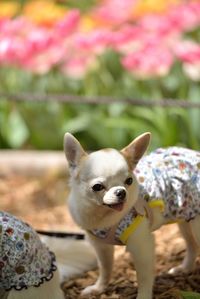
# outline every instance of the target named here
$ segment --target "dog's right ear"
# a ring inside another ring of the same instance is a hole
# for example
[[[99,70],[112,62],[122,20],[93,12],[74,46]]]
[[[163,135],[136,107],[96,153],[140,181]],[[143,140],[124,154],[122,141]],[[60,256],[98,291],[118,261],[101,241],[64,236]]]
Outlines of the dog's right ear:
[[[72,134],[68,133],[67,132],[64,136],[64,149],[65,155],[69,165],[69,169],[71,173],[76,169],[79,164],[81,159],[88,154],[84,151],[81,145],[78,141]]]
[[[130,164],[131,169],[134,169],[136,165],[141,158],[145,152],[149,144],[151,135],[149,132],[147,132],[143,134],[134,139],[130,144],[121,150],[121,152],[124,156],[128,162],[129,166]]]

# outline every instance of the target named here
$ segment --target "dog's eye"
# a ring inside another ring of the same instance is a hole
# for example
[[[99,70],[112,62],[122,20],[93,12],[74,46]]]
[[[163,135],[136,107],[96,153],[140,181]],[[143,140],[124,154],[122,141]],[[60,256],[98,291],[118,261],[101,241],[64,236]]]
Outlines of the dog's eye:
[[[125,180],[125,184],[130,185],[133,183],[133,179],[134,178],[130,177]]]
[[[104,185],[103,185],[99,183],[96,184],[92,186],[92,190],[96,192],[96,191],[100,191],[104,189],[105,188]]]

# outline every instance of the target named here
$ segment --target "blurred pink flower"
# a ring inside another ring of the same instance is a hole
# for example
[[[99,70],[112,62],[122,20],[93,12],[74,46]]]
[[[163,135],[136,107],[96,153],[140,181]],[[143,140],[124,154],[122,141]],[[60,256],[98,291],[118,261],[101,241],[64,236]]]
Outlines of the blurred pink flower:
[[[166,36],[170,34],[178,33],[179,32],[179,28],[176,27],[170,19],[168,15],[147,15],[138,21],[138,23],[141,28],[141,29],[150,34],[155,34],[155,33],[161,36],[161,37]]]
[[[136,75],[141,78],[148,78],[152,76],[161,76],[165,75],[169,72],[174,60],[174,49],[177,45],[177,41],[181,40],[184,30],[194,27],[200,24],[199,13],[200,3],[194,3],[176,6],[165,15],[147,15],[138,20],[137,24],[125,26],[113,33],[112,44],[114,49],[121,52],[124,56],[121,60],[124,67]],[[198,55],[196,47],[194,52],[190,53],[190,58],[193,58],[194,55]],[[185,17],[187,19],[182,19],[181,12]],[[189,54],[187,50],[187,59],[189,59]],[[180,49],[179,54],[180,56]]]
[[[167,74],[168,73],[173,62],[173,56],[171,52],[168,48],[160,46],[161,45],[156,45],[150,44],[152,45],[146,45],[141,49],[132,53],[131,53],[126,56],[122,58],[122,63],[125,68],[129,71],[136,75],[138,77],[142,79],[146,79],[150,77],[159,76],[163,76]]]
[[[192,64],[196,63],[200,63],[200,44],[196,43],[191,40],[184,40],[175,44],[174,51],[178,59],[179,59],[184,62],[188,63],[192,63]]]
[[[82,79],[86,74],[89,70],[93,69],[96,65],[96,61],[95,56],[91,55],[84,56],[82,55],[77,55],[73,57],[72,57],[69,59],[62,65],[61,69],[63,73],[69,77],[76,79]]]
[[[186,41],[181,41],[175,45],[174,51],[177,58],[183,62],[183,69],[186,75],[191,79],[195,81],[196,81],[200,80],[200,44],[195,43],[191,40],[184,40]]]
[[[151,14],[147,15],[140,19],[139,18],[138,24],[145,30],[149,32],[156,32],[162,35],[181,33],[184,31],[189,30],[200,24],[200,0],[195,2],[189,2],[177,5],[171,8],[167,13],[160,15]]]
[[[51,70],[52,67],[61,63],[64,59],[66,55],[66,40],[70,39],[70,35],[78,24],[79,18],[79,14],[77,11],[73,11],[67,14],[63,20],[56,24],[54,28],[50,29],[32,24],[30,21],[24,18],[17,18],[13,20],[6,20],[0,23],[0,61],[2,64],[15,65],[39,74],[43,74]]]
[[[83,33],[77,34],[74,39],[77,49],[81,50],[82,51],[86,51],[87,53],[91,53],[100,54],[109,46],[111,37],[111,32],[105,29],[99,29],[86,33],[88,34]]]
[[[173,26],[167,16],[155,15],[148,15],[140,19],[137,23],[133,25],[129,25],[121,26],[121,28],[113,33],[112,38],[112,45],[114,49],[121,52],[125,54],[131,53],[133,51],[138,50],[148,44],[148,45],[157,43],[162,45],[162,47],[170,48],[176,40],[180,38],[180,34],[178,30]]]
[[[172,26],[177,30],[181,31],[179,32],[190,30],[199,25],[200,25],[200,1],[188,1],[176,6],[168,12],[167,17]]]
[[[59,65],[62,60],[64,55],[66,55],[65,49],[60,46],[60,44],[52,44],[51,46],[42,48],[41,47],[39,51],[34,51],[34,48],[31,49],[29,54],[31,54],[24,57],[23,56],[23,60],[21,62],[21,66],[25,69],[38,74],[44,74],[50,71],[54,66]]]
[[[200,1],[189,1],[173,7],[163,15],[159,14],[146,15],[133,23],[131,21],[134,5],[138,0],[106,0],[98,2],[100,3],[89,12],[88,16],[92,17],[95,22],[95,26],[91,27],[89,31],[85,32],[81,27],[81,19],[87,18],[87,14],[82,18],[78,9],[68,10],[66,15],[58,22],[49,27],[34,24],[26,18],[20,17],[13,19],[0,19],[0,64],[16,65],[34,73],[43,74],[49,71],[56,66],[68,75],[77,78],[83,77],[86,72],[95,67],[98,57],[108,49],[112,49],[120,53],[123,66],[129,71],[142,78],[147,78],[151,76],[162,76],[168,73],[173,63],[174,57],[182,62],[186,66],[190,69],[199,66],[199,44],[185,42],[184,33],[195,28],[200,25]]]
[[[23,17],[17,17],[19,18],[11,19],[2,19],[0,23],[0,36],[19,34],[23,36],[25,34],[28,32],[30,32],[34,26],[25,18]]]
[[[57,23],[55,26],[54,31],[55,31],[54,34],[60,35],[59,36],[64,38],[68,36],[70,34],[76,31],[80,21],[80,14],[79,10],[75,9],[70,11],[65,15],[65,17],[58,22]]]
[[[31,33],[32,28],[31,24],[28,22],[23,18],[17,18],[19,19],[9,20],[5,20],[1,22],[0,27],[0,61],[5,64],[17,64],[23,57],[27,55],[27,53],[29,50],[25,45],[24,41],[26,36],[29,32],[29,29]]]
[[[132,8],[134,4],[138,0],[105,0],[100,2],[99,6],[95,9],[94,8],[94,13],[96,17],[99,21],[101,23],[109,26],[110,25],[114,26],[122,23],[128,21],[132,13]]]
[[[111,36],[111,44],[114,50],[120,51],[120,52],[124,53],[128,53],[136,49],[142,44],[144,39],[145,39],[146,34],[139,26],[135,25],[124,25],[126,26],[122,26],[119,30],[113,32]]]

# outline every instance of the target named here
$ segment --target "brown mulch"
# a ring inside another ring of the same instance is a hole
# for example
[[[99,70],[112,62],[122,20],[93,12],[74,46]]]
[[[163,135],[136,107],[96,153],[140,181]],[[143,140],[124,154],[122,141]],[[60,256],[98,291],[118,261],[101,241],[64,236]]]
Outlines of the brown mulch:
[[[47,229],[65,231],[79,231],[79,229],[73,222],[67,210],[65,200],[68,194],[66,178],[50,174],[42,178],[28,178],[21,176],[0,177],[0,209],[7,211],[19,216],[32,225],[35,229]],[[167,271],[181,262],[185,253],[184,244],[175,224],[163,227],[155,233],[156,241],[156,254],[157,258],[156,267],[156,277],[154,289],[154,299],[169,299],[178,298],[176,290],[192,290],[200,293],[200,260],[197,261],[196,270],[189,274],[168,275]],[[132,299],[136,298],[137,288],[137,281],[133,263],[129,256],[122,247],[117,247],[115,254],[115,263],[112,278],[109,286],[107,290],[104,294],[97,296],[89,296],[93,299],[105,299],[109,298],[116,299]],[[71,299],[80,298],[80,293],[83,288],[94,283],[99,272],[97,271],[90,271],[81,277],[64,282],[62,286],[65,293],[65,299]]]

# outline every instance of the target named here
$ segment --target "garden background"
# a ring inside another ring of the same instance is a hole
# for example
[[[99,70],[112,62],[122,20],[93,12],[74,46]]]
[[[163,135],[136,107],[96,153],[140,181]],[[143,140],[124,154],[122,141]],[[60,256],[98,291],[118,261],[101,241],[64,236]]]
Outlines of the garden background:
[[[139,134],[145,131],[152,131],[151,149],[159,146],[180,145],[187,146],[199,150],[200,142],[200,109],[175,107],[143,107],[128,104],[123,99],[152,100],[156,101],[169,98],[177,102],[182,99],[192,103],[199,103],[200,95],[200,1],[162,0],[88,0],[74,1],[70,0],[46,1],[1,1],[0,0],[0,148],[41,149],[62,149],[62,140],[64,132],[69,131],[77,136],[87,149],[93,150],[102,147],[122,147]],[[92,97],[105,96],[122,99],[121,102],[106,104],[99,99],[98,104],[85,104],[84,99],[75,104],[60,104],[55,97],[63,94]],[[43,102],[28,102],[36,93],[38,97],[50,94],[55,101]],[[26,102],[12,101],[7,94],[18,95],[20,101],[20,93],[25,93]]]

